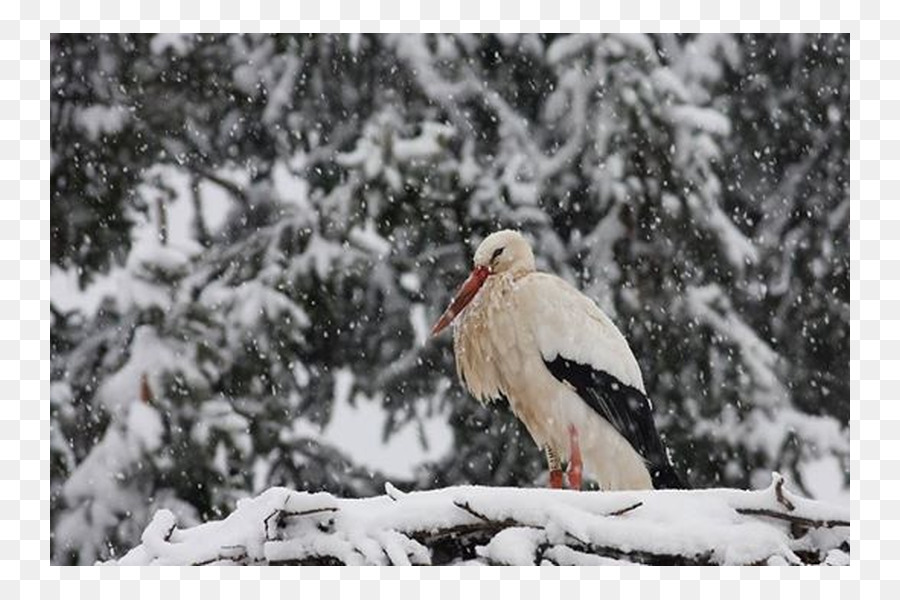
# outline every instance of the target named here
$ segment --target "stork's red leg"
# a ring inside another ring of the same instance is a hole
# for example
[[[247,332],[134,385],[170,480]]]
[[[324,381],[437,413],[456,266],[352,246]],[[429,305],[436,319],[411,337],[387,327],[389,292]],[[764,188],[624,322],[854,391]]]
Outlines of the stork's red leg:
[[[548,446],[545,450],[549,471],[549,484],[551,488],[560,489],[563,487],[563,473],[561,469],[560,461],[555,452]]]
[[[580,490],[582,485],[582,472],[583,468],[582,459],[578,438],[578,432],[574,425],[569,425],[570,451],[568,470],[569,487],[572,489]]]
[[[549,484],[551,488],[556,489],[561,489],[563,486],[563,471],[560,469],[554,469],[550,470],[549,479]]]

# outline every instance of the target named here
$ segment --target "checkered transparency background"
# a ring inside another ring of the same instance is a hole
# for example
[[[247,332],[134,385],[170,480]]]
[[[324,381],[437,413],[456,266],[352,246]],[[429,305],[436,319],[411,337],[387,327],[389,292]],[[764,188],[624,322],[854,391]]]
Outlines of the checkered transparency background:
[[[520,595],[525,598],[570,598],[576,595],[621,594],[660,597],[683,591],[685,597],[770,597],[778,590],[797,597],[900,597],[900,524],[896,515],[900,499],[900,198],[900,49],[900,4],[808,2],[690,2],[679,8],[673,1],[585,0],[581,3],[537,2],[430,2],[420,7],[410,1],[325,0],[320,7],[309,1],[242,3],[232,0],[219,7],[210,2],[168,3],[58,0],[53,2],[10,0],[0,5],[0,169],[2,253],[0,260],[0,370],[2,450],[0,454],[0,589],[5,597],[170,597],[179,590],[191,595],[256,598],[280,594],[367,598],[379,592],[392,598]],[[853,524],[852,566],[840,568],[640,568],[310,568],[122,568],[104,567],[60,568],[49,565],[49,276],[50,176],[49,111],[50,33],[82,31],[162,31],[611,31],[839,31],[851,33],[852,105],[851,311],[852,491],[858,503],[858,518]]]

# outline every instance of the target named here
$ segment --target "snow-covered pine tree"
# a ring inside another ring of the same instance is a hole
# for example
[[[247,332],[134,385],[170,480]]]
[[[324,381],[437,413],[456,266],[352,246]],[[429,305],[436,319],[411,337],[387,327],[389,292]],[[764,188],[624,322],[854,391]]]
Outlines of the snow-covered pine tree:
[[[780,460],[780,468],[792,473],[797,484],[810,494],[828,493],[828,481],[849,486],[848,442],[849,402],[849,324],[850,312],[849,273],[849,35],[802,35],[780,36],[748,35],[738,39],[743,50],[740,66],[728,75],[723,100],[737,129],[728,141],[722,180],[728,182],[723,196],[736,217],[748,224],[760,254],[754,271],[736,285],[735,304],[748,323],[779,355],[778,375],[790,408],[785,410],[777,406],[767,420],[776,422],[766,430],[781,430],[784,435],[754,446]]]
[[[106,390],[147,373],[165,433],[163,444],[146,459],[149,498],[166,498],[203,520],[232,511],[236,500],[274,485],[354,496],[380,493],[384,478],[351,461],[319,436],[338,402],[379,404],[386,411],[385,438],[435,412],[450,411],[454,452],[419,469],[409,488],[461,483],[535,485],[543,467],[538,451],[505,406],[483,408],[457,386],[448,340],[428,341],[428,327],[469,267],[473,245],[493,229],[516,226],[534,239],[540,264],[579,284],[612,315],[631,341],[676,461],[695,485],[746,485],[755,472],[781,467],[802,479],[802,465],[824,451],[847,455],[839,403],[847,389],[831,378],[824,414],[804,380],[834,365],[822,343],[795,341],[782,324],[802,319],[837,346],[848,341],[845,307],[847,245],[828,238],[846,239],[840,171],[816,171],[826,183],[790,188],[805,198],[777,234],[759,207],[768,189],[736,192],[773,183],[753,171],[759,160],[740,138],[749,128],[762,143],[780,143],[790,135],[774,127],[758,130],[767,87],[747,88],[753,72],[766,70],[780,81],[809,81],[799,101],[783,86],[782,103],[846,126],[846,104],[825,105],[813,82],[830,76],[834,89],[845,87],[848,75],[819,58],[816,78],[803,79],[808,56],[845,57],[846,45],[799,38],[801,52],[780,52],[770,65],[757,48],[785,43],[730,36],[358,36],[60,36],[54,39],[52,261],[84,282],[104,278],[116,284],[90,288],[103,302],[73,307],[54,297],[52,399],[54,555],[58,561],[86,562],[136,542],[124,528],[106,536],[59,537],[59,526],[83,515],[84,495],[64,493],[68,482],[128,414],[129,402],[110,404]],[[825,321],[816,306],[759,294],[759,284],[781,275],[792,256],[789,243],[801,243],[805,268],[825,256],[828,277],[789,279],[794,298],[813,288],[832,314]],[[804,142],[770,165],[775,173],[814,156]],[[158,235],[165,211],[169,231],[191,221],[187,236]],[[835,142],[828,149],[838,162],[848,149]],[[814,218],[798,208],[816,202]],[[135,532],[145,525],[134,506]]]
[[[78,562],[89,563],[120,554],[127,549],[125,545],[140,537],[140,523],[147,521],[158,508],[168,508],[178,514],[181,521],[198,523],[192,506],[174,501],[162,494],[158,496],[151,466],[152,458],[163,445],[164,427],[161,416],[154,406],[152,391],[145,375],[139,381],[132,381],[134,390],[126,400],[110,411],[112,415],[103,435],[59,488],[68,510],[58,520],[54,529],[55,553],[53,559],[55,563]],[[64,403],[65,399],[58,396],[66,392],[59,386],[55,386],[54,403]],[[116,385],[115,392],[125,391]],[[134,369],[128,369],[126,373],[133,374]]]
[[[129,67],[127,38],[109,38],[105,36],[72,36],[51,37],[52,56],[51,76],[54,93],[50,101],[52,162],[51,169],[51,254],[53,264],[78,272],[81,282],[86,283],[94,272],[106,270],[127,255],[133,221],[128,218],[126,209],[134,198],[133,192],[143,170],[152,164],[153,157],[140,141],[140,125],[129,110],[133,98],[118,84],[128,77],[124,72]]]

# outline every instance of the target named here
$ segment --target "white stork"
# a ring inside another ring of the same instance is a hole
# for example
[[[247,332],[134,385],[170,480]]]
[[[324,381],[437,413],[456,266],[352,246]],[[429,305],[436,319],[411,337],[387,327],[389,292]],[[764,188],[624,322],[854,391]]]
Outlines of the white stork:
[[[504,397],[547,457],[551,487],[563,487],[562,461],[568,461],[569,487],[580,490],[583,469],[606,490],[682,487],[656,430],[637,361],[619,330],[592,301],[557,276],[535,271],[534,255],[527,241],[517,231],[503,230],[489,235],[476,250],[473,271],[431,331],[434,336],[454,322],[454,349],[458,374],[467,390],[482,402]]]

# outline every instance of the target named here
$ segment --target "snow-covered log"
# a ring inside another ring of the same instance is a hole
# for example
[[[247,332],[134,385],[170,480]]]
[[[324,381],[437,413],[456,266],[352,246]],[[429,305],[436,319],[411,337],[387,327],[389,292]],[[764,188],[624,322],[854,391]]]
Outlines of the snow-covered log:
[[[228,518],[180,530],[171,511],[159,510],[143,534],[141,544],[119,560],[117,564],[286,564],[319,565],[563,564],[590,565],[640,563],[662,565],[848,564],[849,558],[849,510],[794,495],[784,489],[784,480],[776,474],[769,489],[754,491],[719,489],[683,491],[603,492],[462,486],[405,494],[388,484],[384,496],[361,499],[340,499],[326,493],[303,493],[275,487],[252,499],[245,499]]]

